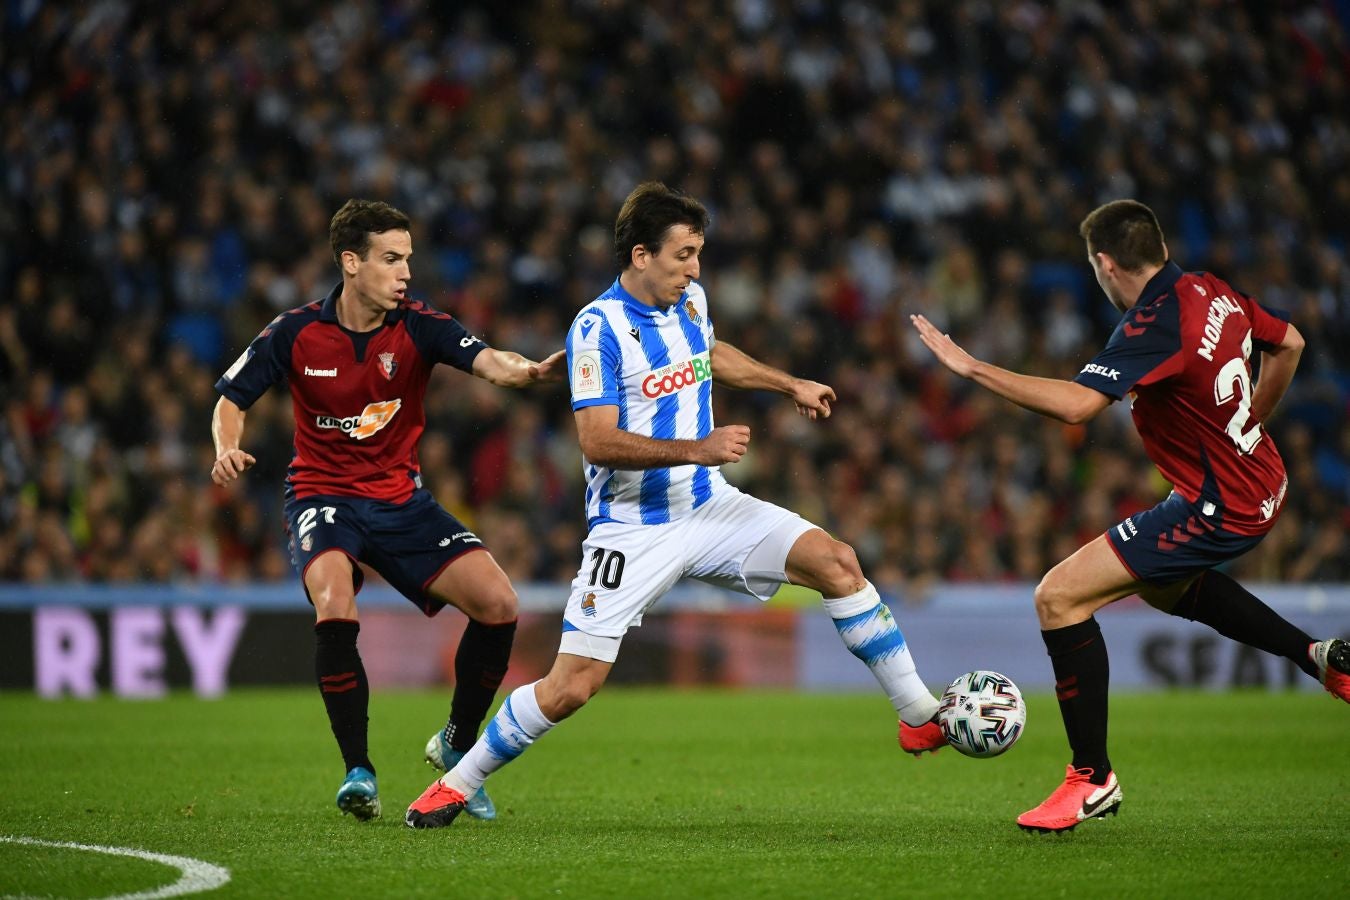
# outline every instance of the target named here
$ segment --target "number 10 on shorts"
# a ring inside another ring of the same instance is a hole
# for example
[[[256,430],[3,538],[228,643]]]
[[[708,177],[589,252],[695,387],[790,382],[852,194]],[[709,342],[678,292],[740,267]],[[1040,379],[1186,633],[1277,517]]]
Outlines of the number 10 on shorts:
[[[595,586],[598,581],[601,586],[607,589],[615,589],[620,585],[625,561],[624,553],[617,551],[609,551],[602,548],[598,548],[592,553],[593,565],[589,581],[589,586]]]

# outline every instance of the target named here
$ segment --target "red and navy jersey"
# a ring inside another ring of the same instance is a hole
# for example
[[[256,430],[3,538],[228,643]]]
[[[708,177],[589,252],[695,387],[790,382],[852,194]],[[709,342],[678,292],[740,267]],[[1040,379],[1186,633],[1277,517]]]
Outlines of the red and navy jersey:
[[[452,318],[417,301],[405,301],[387,315],[382,326],[367,333],[350,332],[338,323],[335,306],[342,287],[339,283],[325,299],[282,313],[265,328],[216,384],[216,390],[245,411],[271,386],[285,379],[291,393],[296,426],[295,454],[287,476],[287,494],[301,498],[318,494],[364,497],[398,503],[406,501],[421,482],[416,447],[425,425],[424,394],[433,365],[443,362],[470,373],[475,358],[487,346]]]
[[[1253,351],[1272,351],[1283,339],[1289,324],[1215,276],[1204,272],[1185,273],[1171,261],[1149,281],[1135,306],[1124,315],[1106,346],[1074,380],[1118,400],[1133,392],[1132,415],[1149,457],[1180,494],[1193,503],[1212,503],[1223,510],[1223,528],[1240,535],[1264,534],[1274,523],[1287,487],[1284,465],[1273,440],[1250,414],[1253,385],[1251,358]]]

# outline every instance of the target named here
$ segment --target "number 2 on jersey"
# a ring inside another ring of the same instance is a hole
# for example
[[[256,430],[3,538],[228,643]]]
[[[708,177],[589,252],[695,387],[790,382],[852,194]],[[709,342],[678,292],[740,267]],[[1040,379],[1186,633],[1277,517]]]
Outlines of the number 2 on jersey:
[[[1244,431],[1250,418],[1251,384],[1247,363],[1252,348],[1250,330],[1243,340],[1243,355],[1229,360],[1220,370],[1214,384],[1215,404],[1222,406],[1237,397],[1237,408],[1224,429],[1243,455],[1250,454],[1263,438],[1261,422],[1255,423],[1251,428]]]

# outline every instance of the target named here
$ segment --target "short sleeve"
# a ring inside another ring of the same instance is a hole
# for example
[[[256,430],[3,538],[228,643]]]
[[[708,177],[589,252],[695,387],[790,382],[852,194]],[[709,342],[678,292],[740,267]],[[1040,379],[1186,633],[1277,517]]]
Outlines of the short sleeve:
[[[1289,314],[1283,310],[1269,309],[1250,297],[1242,296],[1252,327],[1253,349],[1260,352],[1271,352],[1283,341],[1289,326]]]
[[[287,316],[283,314],[272,321],[247,347],[215,384],[216,390],[242,410],[247,410],[273,385],[284,379],[289,369],[294,335],[291,329],[281,327]]]
[[[1117,400],[1122,398],[1137,386],[1145,385],[1159,381],[1182,370],[1181,341],[1179,308],[1174,296],[1165,296],[1143,308],[1135,306],[1122,317],[1106,346],[1079,372],[1074,381]]]
[[[594,309],[587,309],[577,316],[567,336],[566,347],[572,405],[573,410],[596,405],[620,405],[622,397],[621,354],[615,334],[604,315]]]
[[[483,340],[469,332],[455,319],[448,314],[431,308],[419,301],[407,303],[403,310],[404,320],[408,332],[419,352],[429,364],[444,363],[472,374],[474,359],[489,346]]]

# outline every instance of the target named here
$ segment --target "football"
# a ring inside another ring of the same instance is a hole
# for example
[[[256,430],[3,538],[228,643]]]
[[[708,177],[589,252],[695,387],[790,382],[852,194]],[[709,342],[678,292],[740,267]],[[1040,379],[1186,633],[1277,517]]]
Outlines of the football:
[[[996,672],[980,670],[961,675],[948,686],[941,697],[938,718],[941,729],[949,744],[964,755],[980,758],[997,756],[1008,750],[1019,738],[1025,725],[1026,709],[1020,690],[1009,678]]]

